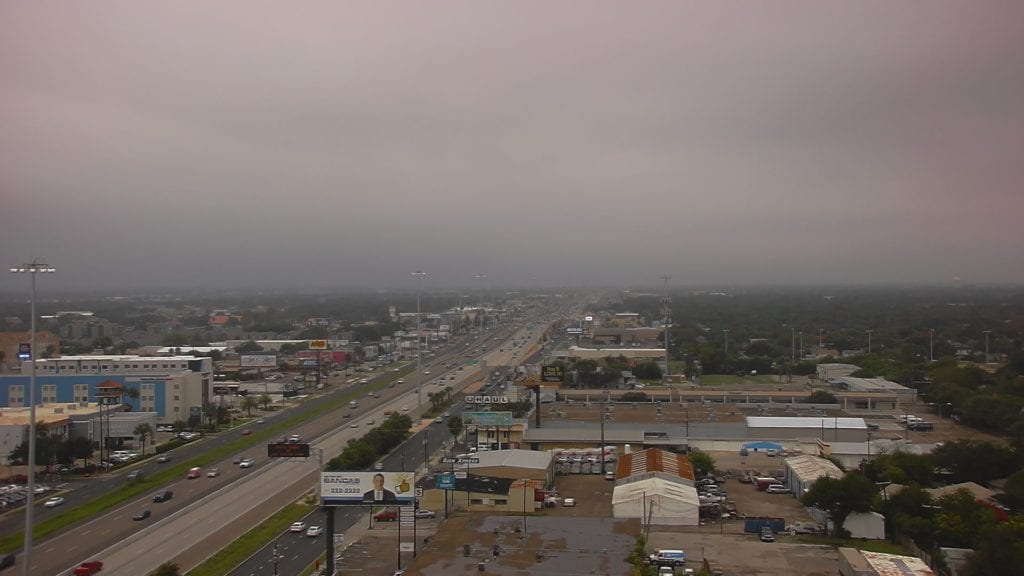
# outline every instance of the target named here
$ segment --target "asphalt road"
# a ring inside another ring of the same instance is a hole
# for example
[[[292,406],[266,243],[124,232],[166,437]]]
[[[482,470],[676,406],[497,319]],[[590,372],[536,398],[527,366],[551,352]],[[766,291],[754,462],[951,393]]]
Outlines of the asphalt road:
[[[37,545],[33,560],[33,574],[61,574],[85,559],[102,559],[106,565],[104,573],[138,576],[167,560],[177,561],[184,567],[192,566],[236,537],[240,530],[262,520],[269,505],[275,509],[315,485],[319,473],[315,460],[268,462],[262,443],[240,454],[255,458],[258,466],[242,471],[227,461],[217,465],[224,473],[219,477],[177,481],[168,486],[176,495],[170,503],[153,504],[149,494]],[[309,439],[328,434],[313,445],[329,455],[339,453],[348,439],[362,434],[367,426],[337,428],[338,416],[326,416],[304,424],[295,430]],[[382,419],[386,404],[392,410],[404,404],[414,406],[416,378],[407,376],[408,383],[401,389],[382,388],[380,399],[360,398],[362,421],[371,418]],[[126,481],[119,476],[84,483],[69,500],[70,505],[115,488],[117,483]],[[240,430],[196,442],[175,451],[176,461],[181,462],[214,446],[232,440]],[[316,402],[306,402],[273,418],[288,418],[314,408]],[[133,522],[130,517],[143,508],[149,508],[154,514],[148,521]],[[445,356],[424,362],[424,367],[444,361]],[[451,359],[458,361],[457,351],[452,350]],[[347,392],[347,388],[330,392],[336,394]],[[463,380],[469,380],[470,370],[463,375]],[[144,464],[143,469],[160,465]]]

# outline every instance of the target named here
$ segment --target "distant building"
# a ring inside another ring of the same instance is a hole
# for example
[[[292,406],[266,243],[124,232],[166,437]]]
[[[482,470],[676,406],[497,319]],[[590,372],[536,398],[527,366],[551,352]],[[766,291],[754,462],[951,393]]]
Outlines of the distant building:
[[[822,363],[817,365],[817,374],[818,378],[821,382],[830,383],[843,377],[848,376],[862,368],[853,364],[833,363]]]
[[[652,524],[694,526],[699,524],[700,500],[694,485],[694,471],[687,457],[656,448],[650,448],[644,451],[621,455],[615,470],[616,485],[613,491],[612,504],[614,518],[644,518]]]
[[[864,551],[851,548],[839,548],[839,576],[935,576],[934,572],[920,559],[915,557],[880,553]]]
[[[784,469],[785,483],[798,499],[804,495],[817,480],[823,477],[829,477],[840,480],[845,474],[834,463],[824,458],[805,454],[784,459]]]
[[[823,417],[751,416],[746,418],[748,438],[767,439],[820,439],[830,441],[863,442],[867,440],[868,428],[863,418],[837,417]]]
[[[900,395],[903,399],[903,401],[911,403],[916,400],[917,390],[888,380],[884,378],[861,378],[849,376],[845,376],[838,378],[834,378],[829,381],[841,389],[856,392],[889,393]]]

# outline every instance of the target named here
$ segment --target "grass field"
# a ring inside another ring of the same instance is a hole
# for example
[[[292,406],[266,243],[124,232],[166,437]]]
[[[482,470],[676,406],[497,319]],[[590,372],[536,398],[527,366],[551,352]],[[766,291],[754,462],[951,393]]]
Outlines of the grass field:
[[[778,375],[735,376],[737,375],[713,374],[714,375],[703,375],[700,382],[704,385],[735,385],[755,383],[762,384],[773,384],[778,383]]]

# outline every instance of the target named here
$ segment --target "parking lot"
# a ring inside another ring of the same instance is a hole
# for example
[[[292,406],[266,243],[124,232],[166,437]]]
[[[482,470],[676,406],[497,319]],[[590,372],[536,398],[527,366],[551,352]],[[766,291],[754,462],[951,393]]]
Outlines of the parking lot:
[[[630,575],[630,568],[625,560],[642,528],[639,519],[612,519],[611,495],[615,484],[599,475],[569,475],[557,477],[555,485],[560,498],[575,498],[576,506],[547,508],[524,517],[520,514],[459,513],[448,519],[418,523],[418,557],[404,552],[402,562],[409,575],[440,576],[478,571],[481,561],[487,573],[504,575],[537,574],[597,574]],[[804,509],[791,494],[768,495],[751,485],[729,480],[722,485],[741,517],[733,520],[709,520],[696,527],[652,526],[649,533],[649,551],[665,548],[683,548],[694,567],[706,556],[713,567],[723,569],[725,575],[751,575],[824,576],[836,573],[837,559],[835,549],[799,543],[789,536],[779,536],[774,543],[762,543],[756,534],[744,534],[742,515],[784,517],[787,523],[810,520]],[[341,567],[357,568],[366,576],[388,576],[398,567],[397,527],[387,522],[365,533],[345,552]],[[782,468],[779,459],[762,456],[746,459],[753,469]],[[731,464],[727,454],[712,454]]]

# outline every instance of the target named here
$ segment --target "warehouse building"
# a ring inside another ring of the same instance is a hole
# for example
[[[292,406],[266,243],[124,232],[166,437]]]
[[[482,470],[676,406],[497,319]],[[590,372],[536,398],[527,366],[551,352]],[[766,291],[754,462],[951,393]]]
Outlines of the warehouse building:
[[[892,575],[909,576],[935,576],[934,572],[921,560],[915,557],[863,551],[851,548],[839,548],[839,576],[888,576]]]
[[[820,478],[829,477],[840,480],[844,475],[843,471],[830,461],[824,458],[805,454],[784,459],[784,471],[785,483],[798,499]]]
[[[868,428],[863,418],[835,417],[752,417],[746,417],[747,437],[754,439],[821,439],[825,441],[864,442],[868,440]]]
[[[695,479],[693,469],[687,457],[655,448],[651,448],[640,452],[621,455],[616,470],[616,485],[613,492],[612,503],[614,518],[648,518],[651,524],[687,526],[699,525],[700,502],[694,484]]]

